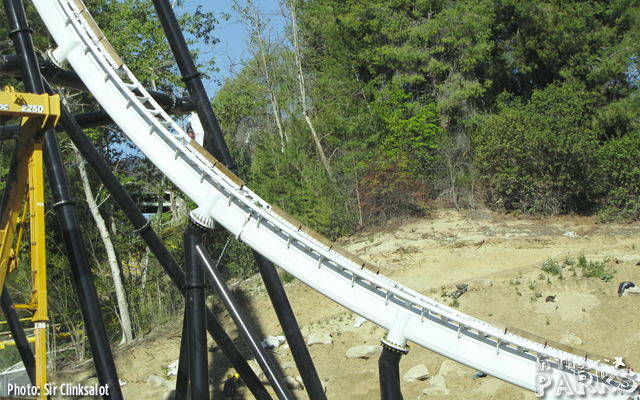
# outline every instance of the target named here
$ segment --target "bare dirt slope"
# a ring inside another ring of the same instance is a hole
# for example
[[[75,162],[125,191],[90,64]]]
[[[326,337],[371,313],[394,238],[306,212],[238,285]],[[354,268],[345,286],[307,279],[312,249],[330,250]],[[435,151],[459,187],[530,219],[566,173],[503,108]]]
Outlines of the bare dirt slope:
[[[345,240],[344,244],[349,250],[374,263],[383,274],[428,296],[451,305],[453,299],[441,296],[454,291],[457,284],[468,283],[470,290],[458,299],[460,310],[480,319],[501,322],[556,341],[568,341],[577,347],[613,358],[623,356],[627,365],[640,365],[640,333],[637,328],[640,315],[640,296],[617,297],[617,284],[622,281],[640,282],[640,224],[598,224],[595,218],[573,217],[546,219],[521,219],[487,212],[465,213],[445,211],[430,219],[412,221],[396,227],[363,233]],[[313,344],[309,349],[330,399],[379,399],[377,357],[366,359],[347,359],[345,353],[351,346],[375,345],[386,332],[368,322],[358,328],[354,327],[355,315],[318,294],[298,281],[284,285],[306,339],[312,333],[330,333],[332,344]],[[181,320],[174,322],[117,351],[117,365],[126,399],[158,399],[167,395],[175,384],[175,376],[166,377],[166,369],[178,356]],[[401,376],[417,364],[425,364],[431,375],[442,374],[451,395],[429,395],[428,399],[536,399],[533,394],[491,377],[475,379],[470,377],[477,372],[417,346],[411,346],[410,353],[401,360]],[[253,278],[236,284],[243,292],[243,305],[262,335],[281,335],[282,331],[258,279]],[[211,342],[210,355],[213,398],[220,398],[222,381],[232,370],[219,349]],[[59,372],[54,379],[58,385],[64,382],[91,384],[96,379],[90,367]],[[576,264],[582,254],[590,264],[604,262],[607,273],[614,273],[611,282],[581,276],[585,271]],[[271,352],[285,374],[291,376],[299,375],[288,349],[281,347]],[[401,383],[405,399],[425,399],[424,389],[430,388],[430,380]],[[221,314],[220,318],[233,338],[239,336],[228,316]],[[168,379],[156,387],[146,381],[151,374]],[[556,261],[558,274],[543,271],[540,266],[550,267],[549,259]],[[246,387],[241,385],[238,398],[254,399]],[[295,390],[296,398],[307,399],[305,391]],[[545,297],[555,295],[555,302],[545,302]]]

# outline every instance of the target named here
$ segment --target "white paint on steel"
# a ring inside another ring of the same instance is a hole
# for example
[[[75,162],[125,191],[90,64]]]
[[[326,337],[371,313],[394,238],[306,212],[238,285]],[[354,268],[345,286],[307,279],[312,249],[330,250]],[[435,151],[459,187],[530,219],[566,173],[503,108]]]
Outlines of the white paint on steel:
[[[66,49],[66,58],[101,105],[141,151],[194,202],[210,212],[211,217],[251,247],[291,274],[327,297],[384,328],[391,329],[397,313],[408,313],[404,335],[406,339],[454,360],[526,389],[536,391],[536,357],[563,360],[579,364],[584,359],[510,333],[444,305],[381,275],[375,274],[336,252],[300,230],[272,211],[270,205],[246,187],[237,184],[190,145],[188,136],[158,105],[131,73],[125,65],[119,66],[93,30],[80,14],[79,0],[32,0],[59,47]],[[615,374],[618,370],[603,363],[595,363],[590,367],[593,372]],[[143,95],[137,98],[133,91],[137,89]],[[616,394],[609,398],[621,398]]]

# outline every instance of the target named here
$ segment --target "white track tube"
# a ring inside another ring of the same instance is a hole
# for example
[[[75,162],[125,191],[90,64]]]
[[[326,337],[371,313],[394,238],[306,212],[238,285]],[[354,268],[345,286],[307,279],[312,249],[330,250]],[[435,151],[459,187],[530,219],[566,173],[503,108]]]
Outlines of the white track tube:
[[[395,316],[393,324],[386,337],[386,339],[382,339],[383,344],[401,352],[404,353],[408,352],[407,341],[405,334],[405,331],[410,318],[410,313],[402,309],[399,309]]]
[[[195,222],[208,229],[212,229],[215,225],[215,220],[211,217],[213,209],[220,199],[221,195],[217,191],[211,190],[205,199],[201,206],[191,211],[190,216]]]

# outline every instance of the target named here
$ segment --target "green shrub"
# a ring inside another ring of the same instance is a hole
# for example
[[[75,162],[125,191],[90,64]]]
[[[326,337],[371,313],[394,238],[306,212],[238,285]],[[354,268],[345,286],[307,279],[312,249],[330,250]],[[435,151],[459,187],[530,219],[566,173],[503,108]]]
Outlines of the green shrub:
[[[290,283],[294,281],[295,277],[286,271],[282,271],[282,272],[279,276],[280,280],[283,284],[286,283]]]
[[[562,267],[556,263],[553,259],[549,259],[548,261],[542,264],[541,269],[543,271],[549,274],[554,275],[556,276],[561,274],[562,272]]]
[[[483,117],[479,123],[474,139],[476,151],[476,164],[490,189],[488,193],[495,207],[527,213],[554,214],[587,210],[592,206],[591,200],[598,191],[597,159],[598,139],[592,128],[592,102],[580,83],[554,83],[543,89],[535,90],[527,103],[510,95],[503,95],[496,113]]]
[[[584,268],[583,276],[587,278],[597,278],[607,282],[611,281],[613,279],[615,271],[607,268],[604,262],[589,262]]]

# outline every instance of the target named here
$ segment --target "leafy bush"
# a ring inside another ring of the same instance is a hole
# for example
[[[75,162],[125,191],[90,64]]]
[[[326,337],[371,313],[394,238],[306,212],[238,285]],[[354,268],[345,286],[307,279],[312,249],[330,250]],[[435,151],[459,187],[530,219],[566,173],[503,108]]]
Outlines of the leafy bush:
[[[553,259],[550,259],[547,261],[540,267],[542,271],[552,275],[560,275],[562,272],[562,267],[556,263]]]
[[[534,91],[531,100],[525,104],[520,100],[509,95],[503,95],[496,113],[480,120],[475,139],[477,165],[486,181],[490,198],[497,207],[529,213],[554,214],[587,210],[591,205],[591,200],[598,191],[597,166],[597,138],[591,127],[590,111],[594,105],[580,84],[551,84],[545,89]]]
[[[282,271],[280,275],[279,275],[281,283],[290,283],[294,281],[295,277],[286,271]]]
[[[640,150],[640,130],[638,126],[633,132],[629,132],[624,136],[609,139],[600,151],[600,158],[602,162],[602,169],[606,184],[606,194],[605,203],[600,211],[600,216],[605,220],[636,220],[640,218]]]
[[[606,266],[604,262],[588,262],[590,263],[580,264],[583,269],[583,277],[590,278],[597,278],[602,280],[608,282],[612,281],[614,277],[616,271],[611,269]]]
[[[413,175],[406,169],[409,161],[405,156],[395,161],[391,162],[375,160],[370,164],[365,175],[360,182],[360,207],[362,211],[364,225],[374,225],[383,223],[391,219],[406,216],[423,216],[429,211],[430,203],[427,194],[427,186],[425,182],[416,181]]]

